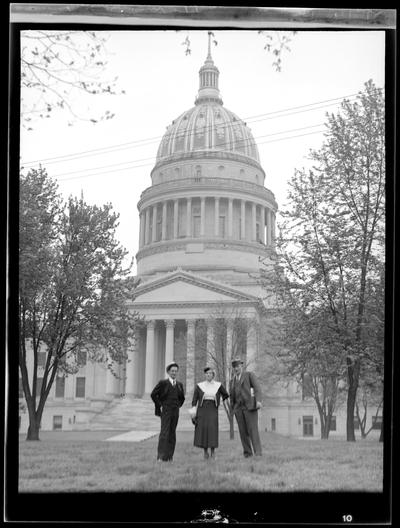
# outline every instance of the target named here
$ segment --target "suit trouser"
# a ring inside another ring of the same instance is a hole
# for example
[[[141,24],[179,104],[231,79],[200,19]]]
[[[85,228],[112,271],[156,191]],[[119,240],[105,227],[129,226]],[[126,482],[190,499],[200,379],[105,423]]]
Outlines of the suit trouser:
[[[250,456],[254,453],[256,455],[261,455],[262,453],[260,438],[258,428],[258,411],[256,410],[249,411],[244,407],[239,407],[234,411],[238,425],[241,440],[245,456]]]
[[[172,460],[176,443],[176,431],[179,415],[179,407],[163,407],[161,415],[161,428],[158,445],[158,454],[157,458],[163,460]]]

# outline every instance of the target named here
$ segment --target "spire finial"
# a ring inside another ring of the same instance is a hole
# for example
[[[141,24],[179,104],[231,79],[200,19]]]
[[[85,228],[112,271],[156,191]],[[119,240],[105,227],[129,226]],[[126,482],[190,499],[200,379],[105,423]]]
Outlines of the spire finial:
[[[208,52],[207,59],[212,60],[211,51],[211,36],[214,36],[213,32],[209,31],[208,32]]]

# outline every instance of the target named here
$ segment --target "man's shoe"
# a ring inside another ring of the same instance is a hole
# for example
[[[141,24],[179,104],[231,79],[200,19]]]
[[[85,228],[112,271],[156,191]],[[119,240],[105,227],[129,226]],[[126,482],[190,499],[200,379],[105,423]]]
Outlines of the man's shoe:
[[[245,458],[249,458],[253,456],[252,454],[246,453],[244,455]]]

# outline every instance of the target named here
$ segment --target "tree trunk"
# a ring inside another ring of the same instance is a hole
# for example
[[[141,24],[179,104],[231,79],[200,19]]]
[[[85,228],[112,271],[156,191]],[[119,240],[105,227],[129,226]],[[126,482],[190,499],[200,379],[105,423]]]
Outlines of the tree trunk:
[[[359,367],[360,360],[356,359],[352,365],[349,359],[348,370],[348,385],[347,408],[347,418],[346,423],[347,441],[356,441],[354,427],[354,416],[356,401],[357,391],[358,387]]]
[[[325,426],[326,427],[321,427],[321,439],[328,439],[329,435],[329,432],[327,427]]]
[[[30,416],[30,421],[28,429],[27,434],[26,440],[34,440],[39,441],[40,439],[39,437],[40,421],[35,418],[32,420]]]
[[[381,428],[380,433],[379,442],[383,442],[384,440],[384,415],[382,411],[382,417]]]

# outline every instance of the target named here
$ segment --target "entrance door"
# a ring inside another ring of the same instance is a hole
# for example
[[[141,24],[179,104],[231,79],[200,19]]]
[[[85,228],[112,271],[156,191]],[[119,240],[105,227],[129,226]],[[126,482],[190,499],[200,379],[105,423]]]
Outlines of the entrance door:
[[[303,436],[313,436],[313,416],[303,416]]]

